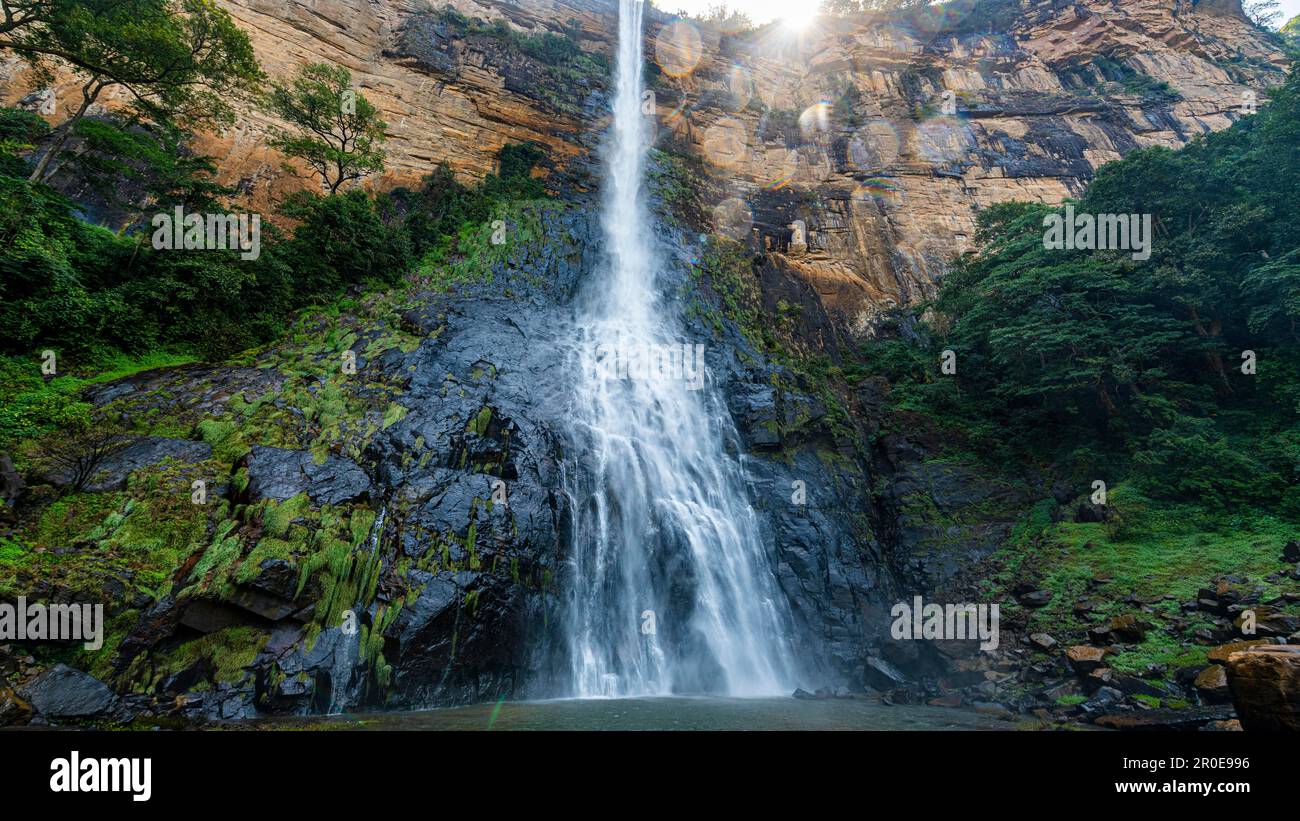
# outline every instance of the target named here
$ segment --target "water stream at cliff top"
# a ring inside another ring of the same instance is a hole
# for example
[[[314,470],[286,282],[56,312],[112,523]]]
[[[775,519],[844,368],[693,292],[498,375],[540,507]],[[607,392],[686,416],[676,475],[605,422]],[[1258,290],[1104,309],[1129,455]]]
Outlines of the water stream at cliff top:
[[[603,229],[609,263],[585,292],[577,314],[577,384],[570,431],[578,460],[568,466],[566,485],[574,513],[564,628],[571,670],[568,694],[585,698],[707,693],[735,696],[790,694],[799,674],[791,646],[788,605],[777,586],[739,463],[725,445],[736,442],[736,432],[720,396],[680,366],[692,357],[679,321],[659,297],[657,257],[643,190],[649,131],[642,108],[642,0],[621,0],[612,131],[607,156]],[[627,376],[610,368],[615,359],[626,362],[653,352],[677,351],[680,358],[667,377]]]

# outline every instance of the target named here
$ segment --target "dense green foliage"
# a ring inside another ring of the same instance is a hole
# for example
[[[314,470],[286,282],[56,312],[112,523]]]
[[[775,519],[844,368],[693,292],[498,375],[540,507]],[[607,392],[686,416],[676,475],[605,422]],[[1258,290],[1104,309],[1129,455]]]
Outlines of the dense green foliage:
[[[1046,206],[1009,203],[988,209],[980,216],[979,252],[968,256],[944,282],[938,300],[924,308],[940,317],[920,344],[897,341],[868,345],[858,376],[884,372],[893,379],[895,402],[960,429],[978,450],[1059,460],[1081,474],[1118,480],[1129,475],[1151,496],[1223,505],[1247,503],[1275,505],[1289,516],[1300,515],[1300,336],[1300,217],[1295,208],[1300,189],[1300,76],[1294,74],[1261,111],[1223,132],[1203,136],[1181,151],[1149,147],[1103,168],[1076,210],[1083,214],[1153,214],[1155,234],[1150,260],[1135,260],[1129,252],[1049,250],[1043,246]],[[956,354],[957,374],[944,376],[938,364],[945,349]]]
[[[542,198],[546,194],[541,180],[532,176],[533,167],[544,158],[542,148],[532,143],[505,145],[500,152],[498,172],[487,176],[478,187],[470,187],[458,182],[449,166],[444,163],[439,165],[432,174],[426,176],[421,187],[414,191],[400,187],[392,193],[393,199],[406,215],[405,224],[413,252],[420,257],[432,253],[444,258],[452,250],[461,227],[467,224],[481,225],[487,223],[503,203]]]
[[[11,355],[46,348],[77,354],[142,353],[182,344],[208,356],[222,356],[271,338],[293,310],[315,301],[326,300],[357,284],[397,284],[424,254],[435,250],[443,258],[454,253],[457,234],[464,223],[486,223],[499,203],[545,195],[531,169],[542,153],[533,145],[519,145],[502,150],[500,171],[473,187],[458,183],[444,165],[416,191],[400,189],[391,195],[371,195],[357,189],[332,196],[296,195],[284,203],[282,213],[297,224],[287,236],[263,222],[261,256],[245,261],[237,251],[201,250],[159,252],[151,248],[147,224],[120,234],[79,219],[76,205],[49,187],[21,180],[23,161],[12,153],[0,153],[0,161],[20,176],[0,175],[0,321],[8,331],[0,345]],[[172,206],[213,207],[222,189],[210,180],[211,161],[185,153],[179,144],[105,124],[105,150],[96,154],[90,172],[107,175],[116,167],[128,179],[133,173],[147,179],[158,200],[152,210],[165,212]],[[20,148],[36,128],[19,112],[1,110],[0,142]],[[107,149],[125,145],[123,155]]]
[[[0,396],[7,411],[0,415],[0,450],[85,416],[87,409],[74,398],[89,373],[133,370],[123,359],[148,364],[192,357],[221,358],[280,335],[299,309],[333,300],[352,289],[392,287],[416,272],[428,283],[433,265],[449,279],[465,280],[458,258],[479,252],[479,233],[512,202],[543,197],[546,191],[531,172],[543,153],[533,144],[505,146],[498,171],[474,187],[458,182],[444,164],[417,189],[374,195],[357,189],[326,196],[303,193],[290,197],[280,209],[294,227],[284,232],[264,220],[258,258],[245,260],[237,250],[154,250],[148,217],[180,205],[192,211],[224,211],[220,200],[232,192],[214,182],[212,160],[189,152],[182,132],[118,119],[92,119],[81,124],[86,144],[78,159],[81,176],[92,184],[145,196],[148,208],[133,199],[119,203],[136,215],[122,232],[83,220],[78,205],[48,186],[26,180],[30,160],[21,156],[49,132],[42,120],[25,112],[0,108],[0,325],[7,329],[0,343]],[[45,349],[58,353],[61,378],[41,382],[37,354]]]
[[[38,79],[48,79],[56,64],[77,74],[82,97],[72,116],[58,126],[41,153],[30,175],[33,181],[48,179],[58,168],[56,160],[91,109],[109,89],[122,89],[130,98],[133,116],[156,123],[170,123],[185,127],[230,125],[234,119],[233,101],[250,97],[264,79],[248,37],[213,0],[49,0],[29,5],[23,24],[0,32],[0,49],[20,56],[35,68]]]
[[[438,19],[467,33],[491,36],[508,47],[551,66],[564,66],[604,73],[609,70],[608,59],[601,53],[587,54],[568,33],[558,34],[547,32],[534,34],[515,31],[503,18],[490,22],[475,18],[470,18],[449,5],[434,12]],[[578,21],[572,21],[571,25],[576,29]]]

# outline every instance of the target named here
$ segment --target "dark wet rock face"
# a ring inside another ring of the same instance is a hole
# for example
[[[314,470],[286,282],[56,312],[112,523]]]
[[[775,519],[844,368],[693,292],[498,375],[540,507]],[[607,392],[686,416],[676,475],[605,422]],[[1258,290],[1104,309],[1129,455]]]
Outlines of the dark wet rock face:
[[[89,492],[100,492],[124,489],[129,475],[142,468],[152,466],[169,459],[181,463],[199,463],[211,457],[211,446],[201,442],[154,436],[143,437],[108,455],[85,483],[82,489]],[[57,475],[50,478],[55,486],[64,486],[73,479],[70,475]]]
[[[244,483],[232,482],[231,499],[249,507],[290,510],[275,532],[289,538],[295,526],[334,512],[368,510],[377,518],[366,532],[353,532],[350,562],[374,569],[373,594],[346,587],[359,601],[350,617],[338,606],[323,623],[321,613],[346,575],[326,581],[304,569],[302,556],[257,558],[258,530],[241,536],[240,560],[219,580],[203,572],[209,556],[180,570],[178,594],[143,612],[118,653],[117,671],[149,670],[197,642],[217,643],[232,635],[265,637],[237,665],[221,656],[173,665],[152,684],[160,696],[180,697],[182,715],[220,721],[257,713],[327,712],[368,707],[408,708],[564,693],[569,666],[562,634],[570,513],[562,482],[568,461],[582,457],[566,451],[571,372],[572,300],[584,278],[599,275],[593,216],[573,208],[544,215],[543,242],[529,243],[497,267],[491,282],[420,296],[399,316],[400,326],[419,343],[377,351],[352,343],[362,384],[398,386],[391,402],[401,406],[354,450],[319,449],[308,436],[292,447],[255,443],[234,466]],[[730,325],[719,330],[700,321],[684,329],[689,338],[705,344],[714,386],[738,425],[730,450],[743,460],[780,589],[789,603],[809,685],[846,691],[906,680],[886,645],[889,605],[899,597],[884,545],[875,535],[868,469],[853,448],[844,451],[819,425],[827,410],[818,400],[788,387],[792,377],[752,349]],[[694,250],[673,235],[662,236],[669,249],[665,293],[677,293]],[[250,400],[259,393],[232,385],[226,391]],[[274,515],[249,520],[264,532]]]
[[[310,452],[260,446],[254,446],[246,458],[245,465],[248,471],[248,492],[252,500],[268,498],[282,501],[306,492],[313,503],[335,505],[365,497],[372,491],[368,475],[350,459],[328,455],[323,464],[316,465]]]
[[[112,708],[117,698],[105,684],[83,672],[59,664],[30,682],[24,689],[23,695],[39,715],[52,719],[92,718],[104,715]]]
[[[379,484],[387,489],[394,512],[391,534],[397,552],[417,563],[408,580],[416,593],[387,635],[395,651],[394,686],[409,703],[462,702],[511,693],[527,651],[525,636],[540,642],[545,581],[557,574],[565,509],[558,479],[562,449],[555,427],[563,407],[562,329],[567,319],[559,307],[520,310],[517,301],[499,299],[446,303],[436,315],[417,318],[420,323],[438,322],[443,331],[411,356],[410,412],[371,446]]]
[[[415,293],[378,328],[352,316],[329,330],[309,328],[310,359],[288,341],[254,357],[257,367],[177,368],[97,388],[93,401],[134,414],[155,407],[182,420],[210,443],[150,436],[130,444],[110,474],[115,488],[134,472],[166,460],[224,465],[230,475],[214,477],[211,504],[220,508],[177,562],[171,585],[157,601],[137,601],[106,678],[119,692],[147,692],[151,704],[120,703],[119,709],[173,714],[195,721],[220,721],[271,713],[317,713],[366,708],[409,708],[565,694],[570,666],[563,634],[571,521],[564,476],[584,457],[569,446],[574,299],[601,271],[596,209],[569,206],[542,210],[535,237],[495,260],[490,279],[444,292]],[[685,320],[682,340],[705,345],[713,400],[729,411],[736,429],[725,447],[741,461],[779,591],[788,602],[806,690],[834,692],[882,691],[901,701],[917,680],[949,669],[927,642],[894,642],[889,635],[892,605],[955,577],[988,553],[1005,530],[961,511],[1013,502],[1007,488],[988,484],[963,467],[929,461],[925,448],[893,434],[868,447],[864,437],[830,429],[830,407],[794,373],[758,351],[734,325],[685,310],[699,244],[679,230],[661,227],[663,294]],[[339,354],[354,354],[356,373],[338,376]],[[964,660],[955,677],[979,678],[981,670]],[[169,398],[188,389],[193,405]]]

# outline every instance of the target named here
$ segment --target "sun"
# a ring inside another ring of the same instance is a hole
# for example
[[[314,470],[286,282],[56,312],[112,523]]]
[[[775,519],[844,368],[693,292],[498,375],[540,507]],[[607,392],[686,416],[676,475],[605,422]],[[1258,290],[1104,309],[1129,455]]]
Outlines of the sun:
[[[784,15],[779,18],[780,24],[782,28],[788,31],[799,33],[807,30],[815,20],[815,14],[807,12],[796,12],[790,14]]]

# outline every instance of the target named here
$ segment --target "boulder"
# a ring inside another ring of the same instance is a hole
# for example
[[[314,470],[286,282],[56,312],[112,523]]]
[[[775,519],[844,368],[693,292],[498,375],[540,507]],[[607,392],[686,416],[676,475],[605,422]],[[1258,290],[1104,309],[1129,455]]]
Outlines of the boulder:
[[[1207,652],[1208,661],[1219,664],[1226,664],[1232,654],[1253,646],[1270,644],[1274,643],[1267,639],[1254,639],[1231,642],[1214,647]]]
[[[1087,701],[1078,706],[1080,710],[1090,715],[1098,715],[1108,711],[1114,705],[1123,699],[1123,693],[1113,687],[1103,686]]]
[[[315,464],[312,454],[307,451],[285,449],[259,445],[252,448],[243,462],[248,472],[248,493],[251,501],[266,498],[282,501],[306,492],[313,503],[319,505],[335,505],[369,496],[372,484],[366,473],[351,460],[331,454],[327,456],[323,464]]]
[[[972,705],[976,713],[987,715],[1005,721],[1015,721],[1015,715],[1003,705],[992,702],[976,702]]]
[[[1055,647],[1058,643],[1051,635],[1041,632],[1030,634],[1029,639],[1032,645],[1041,650],[1048,651]]]
[[[1239,720],[1235,719],[1208,722],[1200,728],[1202,731],[1219,732],[1241,732],[1243,729]]]
[[[1052,600],[1054,593],[1049,590],[1041,589],[1027,592],[1017,596],[1017,600],[1022,606],[1032,608],[1039,608],[1047,605]]]
[[[1116,674],[1113,678],[1113,686],[1127,695],[1141,695],[1161,698],[1169,695],[1169,691],[1158,683],[1132,675]]]
[[[108,687],[97,679],[83,672],[59,664],[50,670],[40,675],[26,686],[23,694],[37,713],[46,718],[89,718],[99,716],[110,710],[117,698]]]
[[[1095,725],[1111,729],[1137,731],[1189,731],[1198,730],[1211,724],[1228,721],[1233,718],[1231,706],[1223,706],[1181,709],[1167,709],[1163,708],[1133,712],[1108,713],[1097,716],[1094,720]]]
[[[1295,563],[1300,562],[1300,540],[1289,540],[1284,547],[1282,555],[1282,561],[1286,563]]]
[[[906,684],[906,676],[890,663],[878,657],[867,657],[865,665],[865,681],[866,685],[876,690],[887,691]]]
[[[1238,632],[1253,624],[1255,634],[1262,637],[1286,637],[1300,629],[1300,617],[1288,614],[1269,607],[1259,606],[1240,611],[1234,620],[1234,625]]]
[[[1145,626],[1132,614],[1122,614],[1111,617],[1107,625],[1110,633],[1121,642],[1130,643],[1140,643],[1145,640],[1146,633]]]
[[[1080,675],[1086,675],[1102,667],[1104,663],[1104,659],[1109,650],[1105,648],[1100,648],[1087,645],[1075,645],[1067,649],[1067,659],[1072,669]]]
[[[1228,659],[1227,675],[1230,694],[1243,728],[1249,731],[1300,731],[1300,645],[1255,645],[1231,654]]]
[[[1103,645],[1112,643],[1114,639],[1108,624],[1104,624],[1090,628],[1087,632],[1088,640],[1094,644]]]
[[[1230,698],[1226,668],[1221,664],[1211,664],[1201,671],[1194,680],[1194,686],[1203,698],[1213,702],[1225,702]]]

